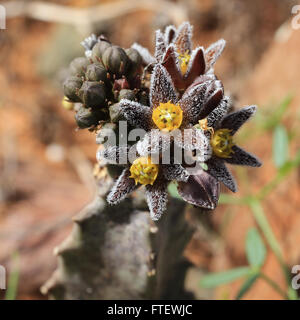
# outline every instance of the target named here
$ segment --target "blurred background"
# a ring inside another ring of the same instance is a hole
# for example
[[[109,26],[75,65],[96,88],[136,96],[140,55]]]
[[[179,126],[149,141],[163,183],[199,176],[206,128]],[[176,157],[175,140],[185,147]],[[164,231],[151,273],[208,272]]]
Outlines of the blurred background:
[[[85,53],[79,43],[92,32],[106,35],[114,43],[126,48],[136,41],[153,52],[154,30],[189,20],[194,26],[194,43],[205,47],[222,37],[228,42],[225,51],[216,64],[216,74],[224,83],[225,91],[233,97],[236,109],[253,103],[259,106],[258,115],[242,129],[238,137],[239,144],[262,159],[264,165],[258,169],[233,168],[239,187],[239,193],[233,196],[224,190],[219,207],[204,221],[198,220],[196,233],[184,253],[192,265],[186,278],[186,287],[195,293],[198,299],[232,299],[241,285],[241,279],[214,289],[202,289],[199,284],[201,276],[209,272],[221,271],[246,264],[245,239],[248,230],[256,224],[255,213],[243,198],[250,195],[257,198],[280,245],[289,268],[300,263],[300,172],[299,168],[300,104],[300,30],[292,29],[292,7],[298,3],[292,0],[180,0],[174,1],[94,0],[32,1],[0,2],[6,9],[6,29],[0,31],[0,233],[0,264],[7,268],[9,276],[10,294],[18,299],[46,299],[40,292],[40,288],[55,270],[58,262],[52,251],[69,233],[72,227],[72,217],[93,198],[94,186],[92,174],[97,146],[94,133],[84,130],[77,130],[73,113],[62,107],[63,92],[61,84],[70,60]],[[244,297],[248,299],[281,299],[280,295],[264,281],[258,280]],[[263,272],[284,288],[285,280],[274,254],[268,250]],[[4,299],[4,292],[0,290],[0,297]]]

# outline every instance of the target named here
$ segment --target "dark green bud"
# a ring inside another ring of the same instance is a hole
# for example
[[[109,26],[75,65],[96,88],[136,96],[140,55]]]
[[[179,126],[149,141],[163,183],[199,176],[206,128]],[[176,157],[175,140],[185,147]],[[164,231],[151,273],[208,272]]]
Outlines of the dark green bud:
[[[98,124],[100,120],[104,120],[108,117],[105,113],[100,110],[94,111],[90,109],[84,108],[84,106],[80,107],[75,115],[75,119],[78,126],[78,127],[82,129],[97,125]]]
[[[130,61],[130,73],[133,75],[135,75],[142,65],[142,58],[137,50],[133,48],[128,48],[130,49],[126,49],[125,51]]]
[[[85,74],[87,67],[90,63],[87,58],[83,57],[77,57],[79,58],[75,58],[70,64],[70,71],[72,75],[77,75],[82,76]]]
[[[106,82],[107,80],[107,71],[102,64],[96,63],[92,64],[87,67],[86,75],[86,79],[90,81],[101,81]]]
[[[82,85],[82,80],[79,78],[75,76],[70,76],[72,77],[67,78],[64,83],[63,86],[64,90],[64,94],[70,101],[75,102],[79,102],[81,101],[77,94]]]
[[[110,120],[113,122],[117,122],[121,120],[125,120],[126,119],[122,117],[121,112],[121,108],[118,103],[116,103],[109,106],[109,110]]]
[[[85,81],[79,91],[79,95],[82,101],[86,107],[97,108],[102,108],[106,106],[106,93],[105,91],[106,89],[104,84],[98,82],[86,81]]]
[[[104,52],[107,48],[112,46],[112,44],[107,41],[103,40],[102,40],[99,42],[93,47],[92,52],[92,60],[97,63],[102,62],[102,57]]]
[[[107,48],[103,54],[102,59],[102,61],[106,69],[110,72],[116,75],[120,76],[126,73],[128,69],[129,65],[129,59],[126,54],[124,50],[121,47],[117,46],[112,46],[108,48]]]
[[[119,94],[118,100],[120,101],[122,99],[127,99],[133,101],[135,100],[135,94],[133,90],[126,89],[122,89]]]

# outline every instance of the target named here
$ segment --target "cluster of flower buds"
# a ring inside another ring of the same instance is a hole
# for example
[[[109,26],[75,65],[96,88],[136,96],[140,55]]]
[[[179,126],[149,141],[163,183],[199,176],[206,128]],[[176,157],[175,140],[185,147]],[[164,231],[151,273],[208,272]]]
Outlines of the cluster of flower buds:
[[[114,122],[119,120],[119,111],[118,102],[123,98],[134,101],[144,102],[147,95],[147,89],[143,88],[141,84],[141,74],[143,70],[143,61],[138,51],[134,48],[124,49],[111,43],[103,36],[97,37],[93,35],[81,42],[85,49],[85,57],[80,57],[76,58],[70,63],[69,72],[69,76],[65,81],[63,85],[64,89],[65,101],[75,103],[75,109],[76,113],[75,118],[79,128],[95,128],[100,122]]]
[[[127,127],[143,129],[144,134],[139,141],[123,145],[116,141],[112,144],[107,144],[97,152],[97,158],[101,161],[105,160],[109,165],[122,166],[122,171],[107,198],[109,204],[117,204],[138,187],[144,184],[146,197],[152,219],[157,220],[166,209],[168,200],[168,186],[170,182],[176,182],[178,191],[183,200],[193,205],[212,210],[217,206],[221,182],[233,192],[237,191],[236,183],[225,163],[257,167],[262,165],[257,158],[236,145],[233,134],[256,112],[256,106],[248,106],[232,113],[230,98],[224,94],[223,84],[214,74],[214,65],[225,46],[225,40],[221,39],[206,49],[200,46],[192,49],[192,26],[186,21],[178,28],[168,26],[163,34],[159,29],[156,33],[156,43],[154,56],[145,48],[137,44],[126,50],[111,44],[103,37],[97,38],[93,36],[85,40],[83,44],[86,49],[86,58],[77,58],[70,65],[72,76],[65,81],[65,94],[70,101],[81,103],[76,115],[78,127],[89,127],[100,121],[114,122],[114,131],[121,129],[120,119],[127,121]],[[103,131],[99,130],[97,143],[103,143]],[[147,75],[147,71],[151,81],[141,81],[141,74]],[[93,117],[93,121],[89,122],[89,117]]]

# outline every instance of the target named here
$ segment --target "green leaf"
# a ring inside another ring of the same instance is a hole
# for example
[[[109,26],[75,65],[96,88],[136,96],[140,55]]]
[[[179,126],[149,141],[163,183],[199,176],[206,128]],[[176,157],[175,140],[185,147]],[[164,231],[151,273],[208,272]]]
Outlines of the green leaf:
[[[238,268],[237,268],[222,272],[214,273],[209,274],[203,277],[200,281],[200,286],[204,288],[211,288],[216,287],[223,284],[229,283],[237,279],[245,276],[248,275],[252,268],[248,267],[240,267]]]
[[[177,188],[177,184],[173,182],[171,182],[168,186],[168,191],[172,197],[182,200],[182,199],[178,192]]]
[[[273,159],[275,164],[277,168],[281,168],[286,162],[288,158],[289,148],[289,144],[288,135],[286,130],[284,126],[280,125],[277,125],[275,129],[273,135]]]
[[[13,265],[12,271],[11,271],[8,279],[8,283],[7,290],[5,295],[5,299],[8,300],[15,300],[17,294],[19,279],[19,257],[18,252],[14,252],[12,255],[12,259]]]
[[[266,254],[266,248],[262,239],[257,229],[253,228],[248,231],[246,239],[246,252],[248,261],[251,266],[256,267],[261,267],[263,264],[265,260]]]
[[[252,286],[255,282],[259,276],[259,273],[257,272],[252,274],[245,280],[245,281],[241,287],[236,297],[237,300],[241,299],[247,292]]]

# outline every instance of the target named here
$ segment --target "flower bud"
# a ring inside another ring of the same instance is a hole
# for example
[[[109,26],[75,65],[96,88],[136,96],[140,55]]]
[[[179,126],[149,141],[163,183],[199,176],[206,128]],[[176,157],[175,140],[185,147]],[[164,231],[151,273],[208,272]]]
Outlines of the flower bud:
[[[98,124],[100,120],[105,120],[107,117],[104,112],[100,111],[102,110],[92,111],[91,109],[87,109],[82,106],[81,106],[75,115],[75,119],[78,126],[78,127],[82,129],[91,127]]]
[[[81,101],[77,93],[79,92],[77,91],[81,88],[82,84],[82,80],[79,78],[75,76],[70,76],[72,77],[67,78],[64,83],[63,86],[64,90],[64,94],[70,101],[75,102],[79,102]]]
[[[120,76],[126,73],[128,69],[129,65],[129,59],[126,54],[124,50],[121,47],[117,46],[112,46],[107,48],[103,54],[102,59],[104,65],[108,71],[116,75]]]
[[[96,63],[101,63],[102,61],[102,57],[104,52],[107,48],[112,46],[111,43],[105,40],[101,40],[96,44],[95,45],[92,50],[92,60]]]
[[[107,80],[107,71],[102,64],[96,63],[92,64],[87,67],[86,75],[86,79],[90,81],[101,81],[106,82]]]
[[[122,89],[119,94],[118,100],[120,101],[122,99],[127,99],[133,101],[135,100],[135,94],[133,90],[126,89]]]
[[[106,101],[105,103],[106,98],[105,85],[99,82],[85,81],[79,91],[79,95],[82,101],[86,107],[97,108],[102,108],[106,106]]]
[[[117,122],[121,120],[125,120],[126,119],[121,116],[121,108],[118,103],[116,103],[109,106],[109,113],[111,122]]]
[[[86,70],[87,67],[90,63],[87,58],[83,57],[77,57],[79,58],[75,58],[70,64],[70,71],[72,75],[82,76],[85,74]]]
[[[137,50],[133,48],[128,48],[130,49],[126,49],[125,51],[130,61],[130,67],[129,71],[131,76],[134,76],[137,72],[141,66],[142,64],[142,58]]]

